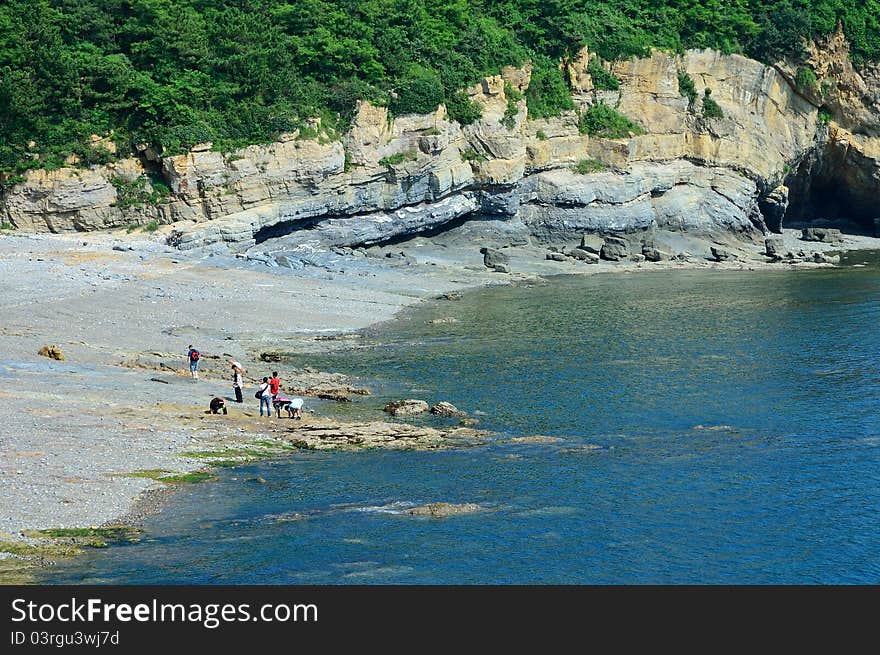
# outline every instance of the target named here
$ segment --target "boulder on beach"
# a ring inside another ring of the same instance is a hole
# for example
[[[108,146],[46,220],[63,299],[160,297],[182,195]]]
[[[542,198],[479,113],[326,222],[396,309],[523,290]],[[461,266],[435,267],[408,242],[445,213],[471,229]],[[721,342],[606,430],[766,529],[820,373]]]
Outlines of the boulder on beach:
[[[595,255],[599,255],[605,242],[603,238],[597,235],[591,234],[583,234],[579,248]]]
[[[619,261],[628,258],[628,245],[626,241],[619,237],[609,236],[604,239],[604,243],[600,252],[600,257],[605,260],[612,261]]]
[[[443,318],[438,318],[427,321],[428,324],[438,325],[441,324],[453,324],[458,323],[458,319],[454,317],[441,317]]]
[[[456,515],[469,514],[484,511],[484,507],[478,504],[472,503],[454,504],[441,502],[431,503],[409,509],[407,513],[413,516],[424,516],[436,518],[448,517]]]
[[[546,260],[556,261],[559,262],[563,262],[567,259],[566,255],[560,252],[548,252],[545,256]]]
[[[384,407],[384,411],[393,416],[407,416],[425,413],[429,411],[429,405],[425,400],[411,399],[390,402]]]
[[[823,228],[813,227],[802,229],[802,234],[801,239],[805,241],[821,242],[826,243],[839,243],[843,240],[841,230],[833,228]]]
[[[661,252],[655,247],[645,245],[642,250],[642,254],[647,261],[656,262],[661,262],[664,258]]]
[[[59,346],[55,345],[46,345],[41,348],[38,352],[39,355],[55,360],[60,361],[64,361],[65,357],[63,352]]]
[[[784,247],[783,237],[778,236],[766,237],[764,243],[765,249],[765,253],[768,257],[781,258],[783,253]]]
[[[443,416],[454,417],[458,416],[463,417],[467,416],[467,413],[460,410],[453,404],[445,401],[441,401],[430,408],[430,413],[434,415]]]
[[[573,248],[567,253],[569,257],[592,264],[593,263],[598,263],[599,259],[598,254],[581,248]]]
[[[712,246],[711,245],[710,249],[712,257],[715,261],[720,262],[728,261],[737,259],[737,256],[733,253],[720,247]]]
[[[509,259],[507,255],[499,250],[486,247],[482,247],[479,252],[484,256],[483,263],[488,268],[495,268],[499,265],[505,266],[509,265]]]

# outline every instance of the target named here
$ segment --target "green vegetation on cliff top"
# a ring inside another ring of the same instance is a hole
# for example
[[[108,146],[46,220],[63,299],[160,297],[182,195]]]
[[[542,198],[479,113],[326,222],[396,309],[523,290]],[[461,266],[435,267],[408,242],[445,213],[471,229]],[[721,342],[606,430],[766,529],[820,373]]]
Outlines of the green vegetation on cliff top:
[[[771,61],[785,54],[798,59],[804,38],[828,34],[841,20],[857,63],[880,59],[880,0],[628,0],[208,0],[8,0],[0,5],[0,172],[15,173],[30,167],[58,168],[69,154],[76,154],[85,165],[113,157],[88,145],[89,134],[114,135],[121,156],[146,143],[176,153],[198,142],[211,141],[221,150],[273,139],[278,133],[304,127],[306,118],[320,116],[330,136],[345,128],[357,98],[388,106],[393,113],[426,112],[447,101],[453,116],[469,123],[481,112],[456,91],[505,66],[534,62],[533,83],[526,95],[531,117],[553,116],[572,105],[558,61],[587,44],[605,60],[645,54],[651,45],[677,52],[689,47],[709,47]],[[614,87],[611,76],[602,83]]]

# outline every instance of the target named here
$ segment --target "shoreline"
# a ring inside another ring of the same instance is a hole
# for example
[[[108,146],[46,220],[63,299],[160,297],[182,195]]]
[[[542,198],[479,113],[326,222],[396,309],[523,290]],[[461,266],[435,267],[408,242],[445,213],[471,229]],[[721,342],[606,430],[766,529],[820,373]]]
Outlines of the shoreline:
[[[135,523],[162,508],[177,487],[137,473],[158,470],[183,477],[229,458],[187,458],[186,452],[242,448],[255,441],[296,441],[283,418],[261,428],[249,383],[239,418],[204,415],[211,395],[231,397],[223,366],[230,358],[245,362],[250,378],[281,369],[284,387],[308,391],[340,389],[350,391],[357,383],[343,376],[259,361],[260,353],[283,349],[305,355],[324,351],[367,328],[379,329],[403,310],[443,295],[487,286],[534,282],[555,275],[625,273],[672,270],[793,270],[828,266],[810,263],[791,265],[748,260],[716,263],[700,260],[662,263],[636,262],[591,265],[538,259],[546,246],[511,248],[511,275],[492,272],[482,266],[478,248],[460,249],[422,237],[391,247],[375,248],[374,262],[342,261],[338,270],[280,271],[230,258],[176,252],[151,238],[109,233],[80,235],[5,235],[0,238],[0,274],[16,283],[0,301],[5,352],[0,360],[1,397],[9,410],[0,435],[4,455],[0,471],[0,541],[34,544],[22,531]],[[308,414],[300,427],[329,429],[329,448],[345,447],[344,434],[357,424],[338,418],[318,418]],[[822,251],[880,249],[880,239],[847,236],[843,247],[812,243],[799,245]],[[204,352],[202,379],[195,383],[186,376],[184,354],[189,342]],[[320,399],[307,394],[307,408],[326,417],[333,401]],[[43,345],[59,345],[65,360],[57,361],[36,354]],[[436,445],[446,438],[422,433],[412,438]],[[761,249],[758,245],[736,244],[753,256]],[[378,410],[372,423],[391,425]],[[265,456],[278,456],[289,450],[282,445]],[[402,258],[385,257],[388,252],[405,252]]]

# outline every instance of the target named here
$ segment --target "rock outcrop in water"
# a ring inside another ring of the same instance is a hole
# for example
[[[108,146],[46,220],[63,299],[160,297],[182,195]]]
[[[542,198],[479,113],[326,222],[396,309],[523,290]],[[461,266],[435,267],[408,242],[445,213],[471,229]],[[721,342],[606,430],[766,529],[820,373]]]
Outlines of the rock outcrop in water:
[[[531,70],[508,68],[467,91],[484,108],[481,120],[464,127],[449,119],[442,106],[431,114],[390,117],[386,109],[362,102],[349,132],[340,140],[283,135],[276,143],[252,146],[230,153],[214,152],[207,143],[186,154],[164,157],[153,154],[89,170],[34,171],[3,197],[0,216],[20,229],[55,232],[104,228],[151,220],[176,224],[168,243],[183,249],[224,246],[240,252],[268,239],[283,237],[284,265],[296,265],[290,257],[335,248],[376,244],[447,228],[465,220],[492,217],[506,221],[512,234],[542,239],[591,233],[631,233],[657,228],[706,235],[728,233],[757,242],[767,230],[779,231],[785,215],[803,219],[837,201],[839,216],[845,212],[873,226],[880,172],[880,72],[876,66],[857,72],[850,64],[846,41],[840,33],[814,45],[809,62],[819,77],[816,88],[797,88],[795,69],[782,64],[772,68],[741,56],[696,49],[679,56],[661,52],[609,65],[620,82],[619,91],[596,90],[587,68],[591,55],[586,48],[568,64],[576,110],[551,119],[527,120],[525,101],[507,97],[510,89],[526,90]],[[612,139],[580,133],[579,113],[601,102],[635,120],[646,133]],[[131,201],[130,185],[137,181],[145,193],[152,190],[149,174],[161,175],[172,191],[167,201],[154,206]],[[707,118],[702,99],[707,90],[723,111],[723,117]],[[692,101],[679,89],[679,74],[691,77],[698,97]],[[579,173],[583,160],[592,162],[591,172]]]

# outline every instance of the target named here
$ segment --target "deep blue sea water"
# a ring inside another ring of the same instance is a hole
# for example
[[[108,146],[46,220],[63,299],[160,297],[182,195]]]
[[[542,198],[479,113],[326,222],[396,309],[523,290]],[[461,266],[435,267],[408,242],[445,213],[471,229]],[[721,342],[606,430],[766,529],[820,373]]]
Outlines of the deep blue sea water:
[[[186,487],[162,513],[148,520],[144,542],[90,553],[48,573],[45,582],[204,584],[525,583],[615,584],[620,583],[880,583],[880,267],[873,267],[795,272],[670,272],[555,279],[545,284],[473,291],[460,300],[431,303],[366,336],[364,348],[306,360],[312,365],[355,373],[381,391],[355,409],[376,412],[388,398],[411,397],[449,401],[480,418],[480,427],[499,433],[487,446],[435,452],[309,452],[220,472],[220,481]],[[442,519],[414,518],[404,512],[408,507],[434,501],[480,503],[483,513]],[[533,435],[560,437],[553,443],[512,443],[508,439]],[[458,323],[434,325],[428,319],[457,317]]]

